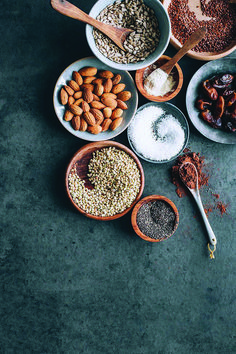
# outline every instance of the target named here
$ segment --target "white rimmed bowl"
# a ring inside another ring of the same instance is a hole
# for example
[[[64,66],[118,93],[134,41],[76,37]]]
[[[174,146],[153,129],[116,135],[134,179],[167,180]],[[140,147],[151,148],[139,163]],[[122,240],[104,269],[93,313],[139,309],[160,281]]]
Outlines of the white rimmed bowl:
[[[53,103],[55,112],[60,122],[70,133],[79,138],[88,141],[100,141],[112,139],[120,134],[127,128],[131,121],[136,111],[138,104],[138,96],[136,87],[133,79],[130,74],[126,71],[120,71],[120,70],[111,68],[94,57],[88,57],[79,60],[73,63],[65,69],[59,77],[57,81],[54,89],[53,98]],[[126,90],[130,91],[132,95],[129,101],[127,101],[128,109],[124,110],[123,117],[123,122],[117,129],[113,131],[109,130],[95,135],[88,132],[83,132],[74,130],[70,122],[64,121],[65,107],[61,103],[59,98],[60,90],[72,77],[72,73],[75,69],[77,72],[80,68],[90,66],[95,67],[99,70],[110,70],[114,73],[121,75],[121,82],[126,85]]]
[[[145,4],[154,10],[157,20],[159,24],[160,36],[160,40],[157,47],[155,51],[151,54],[144,60],[136,63],[124,64],[117,63],[109,59],[102,54],[97,47],[93,35],[93,27],[89,25],[86,25],[86,33],[87,41],[92,51],[97,58],[107,65],[113,68],[121,70],[127,70],[131,71],[140,69],[148,66],[155,62],[165,51],[169,43],[171,28],[169,17],[165,9],[159,0],[144,0]],[[91,17],[96,18],[104,8],[111,4],[115,2],[114,0],[98,0],[92,8],[89,14]]]
[[[167,114],[171,114],[180,124],[184,132],[184,142],[182,148],[174,155],[168,159],[158,160],[156,160],[150,159],[146,157],[139,151],[136,148],[133,143],[130,134],[131,127],[128,128],[127,133],[128,140],[130,145],[132,149],[135,153],[137,155],[145,161],[158,164],[165,163],[175,160],[183,151],[186,147],[188,142],[189,136],[189,126],[186,118],[182,111],[174,105],[170,103],[164,102],[150,102],[142,106],[137,110],[136,114],[145,108],[150,106],[163,108],[162,109]],[[135,115],[132,122],[132,124],[135,124]],[[145,117],[144,119],[144,124],[143,126],[145,130]]]

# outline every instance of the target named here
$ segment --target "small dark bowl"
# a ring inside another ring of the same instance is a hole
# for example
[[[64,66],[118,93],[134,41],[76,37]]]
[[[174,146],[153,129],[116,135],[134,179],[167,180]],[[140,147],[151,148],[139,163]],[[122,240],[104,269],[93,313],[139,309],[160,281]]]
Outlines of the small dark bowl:
[[[131,218],[131,222],[134,230],[137,235],[146,241],[153,242],[158,242],[163,241],[167,239],[171,236],[173,235],[177,228],[179,223],[179,214],[177,209],[175,205],[172,201],[165,197],[160,195],[152,195],[144,198],[139,201],[135,206],[132,212]],[[154,239],[149,237],[142,233],[137,224],[137,214],[139,210],[142,205],[147,203],[156,201],[157,200],[161,200],[169,204],[173,210],[175,214],[175,224],[173,232],[169,235],[159,239]]]

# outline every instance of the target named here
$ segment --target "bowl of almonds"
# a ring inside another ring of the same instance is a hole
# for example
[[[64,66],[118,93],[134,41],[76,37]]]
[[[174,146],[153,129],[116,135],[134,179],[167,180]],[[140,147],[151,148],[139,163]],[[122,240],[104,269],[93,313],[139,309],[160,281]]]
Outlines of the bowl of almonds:
[[[138,103],[138,97],[136,88],[133,80],[131,76],[128,72],[119,70],[114,70],[94,57],[89,57],[74,62],[63,71],[56,83],[53,95],[53,101],[55,112],[61,124],[72,134],[81,139],[89,141],[101,141],[111,139],[118,135],[126,129],[130,123],[136,111]]]

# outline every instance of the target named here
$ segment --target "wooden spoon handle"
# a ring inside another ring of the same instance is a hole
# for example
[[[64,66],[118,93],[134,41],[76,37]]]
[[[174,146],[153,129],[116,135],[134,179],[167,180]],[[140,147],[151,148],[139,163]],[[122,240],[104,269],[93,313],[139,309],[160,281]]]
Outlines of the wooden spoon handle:
[[[57,11],[62,14],[72,18],[83,22],[91,25],[102,31],[102,33],[106,26],[107,25],[105,25],[99,21],[98,21],[87,14],[72,4],[65,0],[51,0],[51,6]]]
[[[207,31],[206,27],[204,26],[198,29],[193,33],[191,35],[180,50],[176,53],[177,54],[160,68],[168,74],[169,74],[176,63],[191,49],[196,46],[199,41],[204,37]]]
[[[115,44],[125,51],[125,48],[123,47],[123,43],[126,37],[132,30],[128,29],[118,28],[101,22],[95,19],[88,15],[78,8],[72,4],[65,0],[51,0],[51,5],[55,10],[64,15],[91,25],[99,30],[109,37]]]

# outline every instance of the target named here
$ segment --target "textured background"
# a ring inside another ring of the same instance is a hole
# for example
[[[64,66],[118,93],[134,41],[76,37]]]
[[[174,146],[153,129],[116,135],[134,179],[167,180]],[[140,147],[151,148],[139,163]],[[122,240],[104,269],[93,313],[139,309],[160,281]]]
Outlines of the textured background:
[[[137,237],[132,230],[129,214],[119,220],[111,222],[99,222],[83,217],[70,204],[64,190],[64,177],[66,166],[73,154],[85,143],[70,134],[61,126],[54,113],[52,103],[52,95],[55,82],[64,68],[78,59],[91,55],[85,36],[84,24],[65,17],[52,10],[48,1],[37,0],[13,1],[2,0],[0,16],[0,152],[0,195],[1,199],[0,216],[0,314],[0,353],[69,353],[86,353],[93,354],[106,353],[135,354],[236,353],[235,274],[235,161],[236,147],[214,143],[201,136],[190,123],[191,132],[189,148],[205,156],[210,176],[209,187],[204,189],[202,196],[204,204],[214,204],[212,193],[219,193],[222,201],[228,204],[227,214],[221,216],[217,209],[208,216],[218,239],[216,260],[210,261],[207,249],[207,235],[193,200],[189,196],[179,200],[170,181],[171,163],[159,167],[142,161],[146,182],[143,196],[161,193],[175,202],[180,212],[180,224],[174,236],[161,244],[150,244]],[[184,73],[184,85],[179,95],[172,102],[186,113],[185,106],[186,87],[193,74],[203,63],[185,57],[180,63]],[[73,2],[88,12],[95,0],[82,0]],[[128,144],[125,132],[115,140]],[[165,54],[174,55],[175,51],[170,46]],[[147,102],[140,97],[140,105]]]

